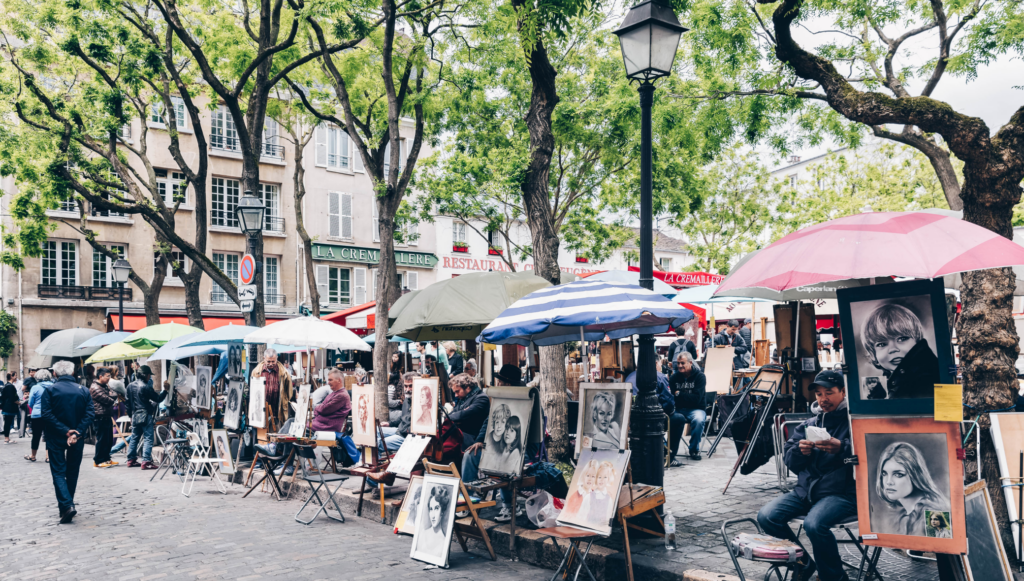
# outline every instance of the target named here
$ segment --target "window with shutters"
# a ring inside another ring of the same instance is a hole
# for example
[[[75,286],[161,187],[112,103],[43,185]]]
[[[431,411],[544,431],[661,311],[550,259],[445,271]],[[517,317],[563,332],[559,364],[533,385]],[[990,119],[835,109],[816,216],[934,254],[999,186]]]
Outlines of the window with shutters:
[[[69,241],[59,241],[49,240],[42,243],[43,253],[41,263],[42,276],[40,284],[55,286],[77,286],[78,282],[77,273],[77,243]]]
[[[333,305],[346,305],[351,303],[350,269],[331,267],[317,268],[325,272],[327,276],[326,297],[321,296],[321,302],[325,302]]]
[[[418,272],[410,271],[398,271],[399,283],[399,289],[402,291],[407,290],[418,290]]]
[[[376,291],[377,283],[378,269],[370,269],[370,282],[368,290],[368,300],[372,301],[376,300]]]
[[[188,190],[185,177],[183,173],[161,169],[155,169],[158,193],[163,199],[164,203],[171,208],[179,197],[181,200],[181,206],[188,206]]]
[[[211,225],[216,226],[238,228],[235,212],[239,200],[240,186],[240,181],[221,178],[213,178],[211,185]]]
[[[230,113],[226,107],[220,106],[212,112],[211,123],[211,130],[210,139],[212,148],[222,150],[239,152],[241,150],[234,121]]]
[[[235,253],[223,253],[213,252],[213,263],[225,274],[227,278],[237,286],[239,283],[239,267],[240,255]],[[211,302],[217,303],[232,302],[226,292],[214,281]]]
[[[371,199],[372,217],[372,238],[374,242],[380,242],[380,230],[378,210],[376,199]]]
[[[398,169],[400,173],[404,168],[406,156],[406,139],[399,139],[399,165]],[[384,161],[384,175],[386,176],[390,170],[390,163],[391,155],[390,143],[388,143],[385,148]]]
[[[352,195],[348,193],[336,192],[328,192],[329,201],[328,208],[329,229],[328,236],[336,238],[349,239],[353,238],[352,208]]]
[[[264,231],[284,233],[284,220],[281,215],[280,192],[280,186],[273,184],[265,184],[261,183],[259,186],[260,197],[265,204],[264,221]]]
[[[93,249],[92,276],[92,286],[100,288],[111,288],[116,287],[112,267],[114,261],[98,250]],[[106,248],[120,257],[126,257],[126,249],[124,245],[105,245]]]
[[[367,297],[366,287],[367,279],[367,268],[352,268],[354,281],[353,287],[354,303],[352,304],[358,305],[367,302]]]

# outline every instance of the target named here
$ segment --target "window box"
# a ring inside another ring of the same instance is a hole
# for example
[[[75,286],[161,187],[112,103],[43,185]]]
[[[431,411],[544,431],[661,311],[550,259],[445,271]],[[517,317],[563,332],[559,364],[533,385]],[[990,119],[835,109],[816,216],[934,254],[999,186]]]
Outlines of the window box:
[[[503,248],[499,247],[495,247],[493,246],[488,248],[488,254],[491,255],[495,255],[499,256],[503,254]]]
[[[469,251],[468,246],[462,246],[454,245],[453,248],[453,252],[464,253],[468,253]]]
[[[575,262],[580,263],[589,263],[589,259],[586,257],[580,256],[575,257]]]

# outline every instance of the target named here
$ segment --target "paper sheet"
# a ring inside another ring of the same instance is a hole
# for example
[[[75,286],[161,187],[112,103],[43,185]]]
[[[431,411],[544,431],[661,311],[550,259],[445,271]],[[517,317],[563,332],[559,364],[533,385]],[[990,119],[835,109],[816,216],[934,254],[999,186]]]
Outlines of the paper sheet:
[[[822,442],[830,440],[831,436],[826,429],[814,426],[806,426],[805,433],[806,439],[811,442]]]
[[[935,384],[934,409],[934,416],[936,421],[963,422],[963,389],[961,384]]]

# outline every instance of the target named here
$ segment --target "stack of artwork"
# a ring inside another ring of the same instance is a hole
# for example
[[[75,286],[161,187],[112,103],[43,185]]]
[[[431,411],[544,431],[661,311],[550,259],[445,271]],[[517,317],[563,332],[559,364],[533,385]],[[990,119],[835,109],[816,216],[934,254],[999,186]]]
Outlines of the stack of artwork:
[[[965,554],[967,547],[962,460],[957,459],[957,449],[961,448],[960,422],[941,422],[934,419],[934,385],[952,382],[952,351],[942,281],[915,281],[838,290],[844,354],[848,364],[847,387],[854,451],[858,459],[856,473],[859,531],[866,545],[949,554]]]

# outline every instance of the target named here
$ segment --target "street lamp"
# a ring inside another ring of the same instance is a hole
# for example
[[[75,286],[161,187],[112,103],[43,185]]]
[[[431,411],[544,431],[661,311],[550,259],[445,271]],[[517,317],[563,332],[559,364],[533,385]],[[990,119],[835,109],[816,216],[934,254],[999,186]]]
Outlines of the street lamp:
[[[131,266],[129,262],[123,258],[119,258],[113,263],[112,268],[114,279],[118,284],[119,310],[119,331],[123,331],[123,291],[125,283],[128,281],[131,271]]]
[[[654,80],[670,74],[680,37],[687,29],[680,25],[672,9],[657,2],[648,0],[631,8],[622,24],[614,33],[619,37],[627,78],[638,81],[642,117],[641,128],[640,277],[640,286],[653,291],[652,172],[651,163],[652,151],[651,109],[653,104]],[[664,478],[664,413],[659,404],[656,392],[655,340],[653,335],[646,334],[639,337],[638,362],[636,379],[638,391],[631,410],[630,442],[632,470],[634,481],[662,487]]]
[[[260,235],[263,229],[265,211],[266,207],[262,200],[254,196],[252,191],[247,190],[239,201],[235,213],[239,227],[246,236],[247,242],[247,253],[256,258],[262,259],[262,252],[257,254],[256,245],[261,239]],[[256,308],[248,314],[248,325],[257,326]],[[262,266],[257,262],[254,266],[257,273]],[[257,288],[257,301],[263,296]]]

